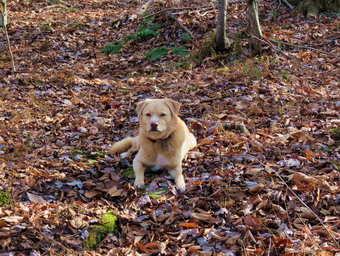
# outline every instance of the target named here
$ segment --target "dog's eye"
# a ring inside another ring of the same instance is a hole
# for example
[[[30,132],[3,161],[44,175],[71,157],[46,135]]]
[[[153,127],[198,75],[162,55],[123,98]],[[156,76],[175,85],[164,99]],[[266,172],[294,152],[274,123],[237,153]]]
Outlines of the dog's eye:
[[[149,113],[144,114],[148,117],[151,117],[151,114]]]
[[[165,117],[167,115],[165,113],[161,113],[160,115],[161,117]]]

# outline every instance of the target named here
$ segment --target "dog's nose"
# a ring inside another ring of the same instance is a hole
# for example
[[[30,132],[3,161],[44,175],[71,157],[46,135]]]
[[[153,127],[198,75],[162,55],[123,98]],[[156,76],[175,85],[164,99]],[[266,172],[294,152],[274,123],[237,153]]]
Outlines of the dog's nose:
[[[150,125],[152,129],[156,129],[158,125],[159,124],[155,122],[151,122],[151,124]]]

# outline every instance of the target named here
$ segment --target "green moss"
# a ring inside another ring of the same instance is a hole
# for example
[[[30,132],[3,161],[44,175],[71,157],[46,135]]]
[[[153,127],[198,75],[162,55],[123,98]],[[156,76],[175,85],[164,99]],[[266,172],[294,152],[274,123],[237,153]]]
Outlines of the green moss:
[[[10,201],[10,196],[4,191],[0,191],[0,207],[8,206],[11,200]]]
[[[156,199],[161,197],[165,195],[165,194],[170,191],[166,188],[160,188],[160,189],[150,192],[146,192],[146,194],[147,194],[152,198]]]
[[[129,177],[134,176],[134,171],[132,167],[128,167],[130,168],[125,169],[122,174],[124,175],[122,176]]]
[[[336,140],[340,140],[340,127],[338,127],[330,129],[330,135],[332,139]]]
[[[103,215],[101,221],[90,229],[88,236],[85,240],[84,243],[84,248],[88,250],[92,250],[95,249],[98,245],[109,233],[113,233],[117,234],[119,231],[117,223],[118,217],[114,215],[112,210],[109,210],[108,212]]]
[[[102,239],[96,232],[89,232],[89,233],[84,243],[84,248],[87,250],[91,250],[95,249]]]
[[[77,155],[82,155],[85,159],[90,160],[99,160],[97,159],[105,157],[105,151],[101,151],[97,150],[98,151],[91,152],[86,149],[71,148],[70,152],[71,151],[72,152],[71,157],[72,158],[73,158]]]
[[[191,62],[195,62],[199,63],[203,61],[204,59],[208,57],[215,56],[216,54],[216,50],[215,52],[216,46],[216,31],[213,31],[213,32],[205,36],[201,45],[197,52],[195,53],[189,58]]]

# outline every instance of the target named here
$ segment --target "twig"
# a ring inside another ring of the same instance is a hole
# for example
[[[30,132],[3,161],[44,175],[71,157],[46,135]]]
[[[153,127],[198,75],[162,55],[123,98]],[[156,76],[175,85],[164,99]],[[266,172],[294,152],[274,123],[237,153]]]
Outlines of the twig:
[[[282,54],[286,57],[290,59],[292,58],[292,57],[288,55],[281,50],[277,47],[272,44],[269,40],[267,40],[257,37],[253,35],[252,36],[252,37],[260,41],[265,44],[269,45],[271,47],[276,51]]]
[[[276,175],[284,184],[287,188],[302,204],[312,213],[325,229],[330,236],[334,241],[338,248],[340,245],[337,241],[335,237],[333,236],[331,232],[323,222],[318,215],[314,213],[312,209],[294,192],[284,180],[278,173],[274,171]],[[260,164],[264,166],[266,166],[266,165],[262,163],[262,162],[257,159]]]
[[[180,18],[176,18],[172,13],[173,12],[168,11],[167,10],[166,15],[177,22],[181,28],[187,32],[191,37],[192,38],[194,38],[194,36],[192,32],[184,25]]]
[[[74,251],[70,249],[60,242],[56,240],[51,238],[37,230],[33,230],[32,232],[35,236],[40,238],[40,240],[47,240],[52,245],[56,245],[63,249],[64,250],[72,255],[73,255]]]
[[[268,255],[269,256],[270,256],[271,246],[271,239],[270,237],[269,242]]]
[[[287,0],[283,0],[290,9],[293,10],[294,8],[294,6],[290,4]]]
[[[4,21],[3,24],[4,22],[3,27],[4,30],[7,43],[9,52],[10,53],[11,61],[13,72],[17,71],[15,66],[13,54],[11,50],[10,42],[7,30],[7,27]],[[5,20],[5,16],[2,10],[0,8],[0,14],[3,21]]]

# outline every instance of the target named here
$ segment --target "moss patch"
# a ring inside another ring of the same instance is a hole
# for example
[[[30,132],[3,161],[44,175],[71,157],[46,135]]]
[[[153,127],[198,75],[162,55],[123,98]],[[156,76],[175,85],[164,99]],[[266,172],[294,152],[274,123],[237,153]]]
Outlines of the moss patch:
[[[108,212],[104,214],[100,222],[92,227],[89,232],[88,237],[85,239],[84,244],[84,248],[88,250],[92,250],[96,248],[101,241],[110,233],[114,233],[116,234],[119,232],[117,223],[118,217],[114,215],[112,210],[109,210]]]
[[[11,200],[10,201],[10,196],[4,191],[0,191],[0,207],[8,206],[9,205]]]
[[[205,36],[201,45],[197,51],[189,58],[191,62],[201,63],[205,58],[217,55],[216,50],[215,52],[216,46],[216,31],[213,31],[213,32]]]
[[[330,131],[330,134],[331,138],[335,140],[340,140],[340,128],[338,127],[330,129],[329,133]]]
[[[125,169],[122,174],[123,176],[128,177],[134,177],[134,171],[132,167],[128,167],[130,168]]]
[[[156,199],[161,197],[167,194],[170,191],[166,188],[158,188],[160,189],[150,192],[146,192],[148,191],[144,192],[149,195],[152,198]]]

